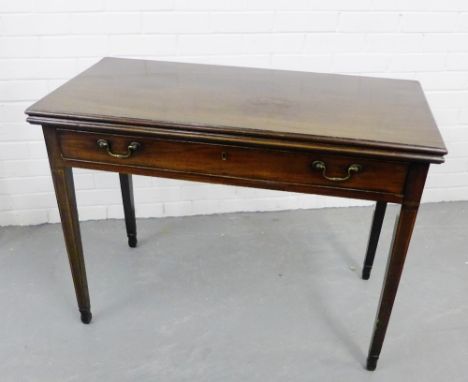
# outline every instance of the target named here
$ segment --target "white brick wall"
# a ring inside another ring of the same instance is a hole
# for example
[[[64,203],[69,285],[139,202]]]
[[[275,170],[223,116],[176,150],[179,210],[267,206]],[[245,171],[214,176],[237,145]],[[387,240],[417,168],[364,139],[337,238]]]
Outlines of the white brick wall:
[[[445,165],[432,167],[423,201],[468,200],[468,0],[243,0],[234,1],[220,0],[16,0],[0,2],[0,225],[57,222],[58,216],[40,127],[27,125],[23,111],[30,104],[104,56],[115,56],[328,72],[421,80],[450,152]],[[359,201],[202,184],[154,178],[135,177],[137,215],[143,217],[335,206],[363,204]],[[123,217],[117,175],[78,169],[75,173],[81,220]]]

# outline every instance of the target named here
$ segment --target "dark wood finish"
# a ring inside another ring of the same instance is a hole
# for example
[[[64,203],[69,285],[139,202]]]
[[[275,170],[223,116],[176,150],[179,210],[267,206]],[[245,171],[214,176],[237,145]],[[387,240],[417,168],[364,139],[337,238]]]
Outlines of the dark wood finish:
[[[270,181],[250,178],[243,178],[223,176],[210,176],[205,174],[201,174],[188,172],[176,172],[153,168],[121,165],[117,165],[86,161],[76,160],[64,160],[67,166],[115,172],[131,172],[132,174],[183,180],[248,187],[294,192],[341,197],[390,202],[399,203],[403,200],[403,194],[391,194],[366,190],[357,190],[349,188],[343,188],[291,183],[287,183],[280,181]]]
[[[407,163],[395,161],[376,161],[359,157],[330,155],[320,152],[309,152],[246,147],[175,140],[164,140],[133,135],[116,135],[59,130],[59,142],[63,158],[68,159],[137,167],[150,167],[170,172],[205,174],[212,178],[217,176],[233,178],[278,181],[286,183],[355,189],[401,195],[406,177]],[[317,160],[327,163],[327,173],[332,176],[343,176],[348,166],[356,162],[362,166],[362,172],[352,175],[349,180],[342,182],[335,182],[325,179],[320,172],[312,168],[312,163]],[[130,142],[137,142],[141,146],[128,158],[116,158],[109,155],[106,150],[97,148],[97,140],[106,140],[115,153],[126,153]]]
[[[391,250],[388,260],[384,284],[375,321],[373,334],[368,355],[367,364],[368,370],[375,370],[382,347],[401,276],[415,221],[429,166],[426,164],[417,164],[411,165],[405,191],[405,197],[401,207],[399,216],[396,223]]]
[[[126,229],[128,240],[128,245],[133,248],[137,246],[137,236],[136,223],[134,202],[133,189],[132,175],[120,173],[119,176],[120,181],[124,212]]]
[[[79,306],[84,323],[91,318],[71,169],[78,167],[118,172],[120,175],[128,235],[136,234],[130,174],[134,174],[373,200],[377,201],[365,263],[363,277],[370,272],[387,202],[402,203],[390,255],[367,364],[369,371],[376,368],[398,286],[429,164],[443,162],[446,150],[419,84],[413,81],[387,80],[348,76],[118,59],[107,58],[73,79],[29,108],[28,121],[43,126]],[[327,170],[312,164],[316,161],[323,161]],[[345,178],[337,182],[326,178]]]
[[[63,117],[40,116],[30,115],[26,121],[35,124],[59,126],[64,128],[81,131],[85,130],[93,132],[99,131],[111,133],[138,134],[154,137],[158,137],[226,144],[239,144],[247,146],[256,146],[273,148],[311,150],[329,153],[357,155],[361,157],[368,157],[380,159],[403,160],[420,161],[434,163],[440,163],[444,161],[443,156],[426,153],[418,149],[403,151],[384,145],[376,147],[367,142],[357,142],[351,141],[347,143],[342,142],[337,138],[335,144],[319,138],[295,137],[286,136],[282,137],[276,133],[268,136],[259,136],[253,133],[244,132],[236,134],[230,133],[221,129],[205,131],[193,131],[183,126],[151,126],[123,123],[109,123],[98,121],[64,119]]]
[[[27,112],[32,116],[70,118],[74,120],[91,120],[171,128],[178,127],[197,132],[206,131],[223,132],[235,135],[245,134],[258,136],[352,145],[425,153],[434,156],[434,161],[440,161],[446,150],[419,84],[415,81],[382,79],[353,76],[192,64],[109,58],[105,58],[98,63],[30,107]]]
[[[74,186],[72,168],[63,166],[59,158],[58,147],[54,129],[44,127],[43,130],[47,147],[51,170],[62,226],[68,256],[77,300],[82,322],[86,324],[90,323],[92,316],[90,309],[90,303],[82,244],[79,223]]]
[[[375,255],[379,239],[384,218],[387,205],[387,203],[378,201],[376,204],[373,217],[369,239],[364,263],[362,273],[362,277],[365,281],[369,279],[374,260]]]

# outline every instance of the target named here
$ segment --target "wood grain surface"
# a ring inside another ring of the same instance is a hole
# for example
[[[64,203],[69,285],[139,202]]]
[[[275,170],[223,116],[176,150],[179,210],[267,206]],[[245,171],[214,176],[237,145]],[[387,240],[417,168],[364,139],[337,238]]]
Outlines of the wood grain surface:
[[[270,137],[293,138],[311,141],[370,146],[425,153],[440,158],[447,152],[419,83],[414,81],[383,79],[354,76],[245,68],[126,59],[105,58],[27,109],[26,113],[31,116],[100,121],[162,127],[182,127],[194,131],[209,131]]]

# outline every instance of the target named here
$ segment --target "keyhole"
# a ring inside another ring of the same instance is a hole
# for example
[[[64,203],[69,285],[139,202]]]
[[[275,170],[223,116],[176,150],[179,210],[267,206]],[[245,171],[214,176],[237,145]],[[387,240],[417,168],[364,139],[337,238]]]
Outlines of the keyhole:
[[[221,155],[222,160],[225,161],[226,161],[228,156],[227,153],[228,152],[222,152]]]

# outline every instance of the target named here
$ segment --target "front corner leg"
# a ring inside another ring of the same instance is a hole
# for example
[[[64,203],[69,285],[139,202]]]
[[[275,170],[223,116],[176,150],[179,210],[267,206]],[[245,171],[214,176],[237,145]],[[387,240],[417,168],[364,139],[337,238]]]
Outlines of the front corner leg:
[[[73,177],[72,169],[67,167],[61,168],[53,168],[51,169],[62,226],[71,271],[77,300],[82,322],[86,324],[90,323],[92,318],[85,266],[80,231]]]
[[[384,284],[374,325],[374,329],[367,360],[367,369],[371,371],[375,370],[383,344],[389,321],[400,280],[417,213],[418,205],[409,205],[411,206],[402,205],[395,229],[392,246],[388,261]]]
[[[377,363],[380,355],[398,287],[417,215],[422,194],[429,167],[428,163],[412,163],[409,167],[406,184],[405,185],[404,197],[394,231],[391,249],[388,259],[384,283],[381,295],[367,360],[367,369],[372,371],[376,369]]]

